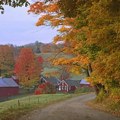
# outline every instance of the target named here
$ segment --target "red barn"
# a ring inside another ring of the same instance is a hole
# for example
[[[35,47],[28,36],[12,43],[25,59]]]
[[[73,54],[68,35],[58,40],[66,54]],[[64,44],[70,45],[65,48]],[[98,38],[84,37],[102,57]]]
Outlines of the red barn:
[[[41,77],[40,82],[40,83],[44,83],[48,82],[55,86],[56,90],[56,91],[61,92],[67,93],[68,92],[73,92],[77,89],[75,88],[79,88],[80,86],[80,80],[60,80],[54,77],[47,78],[45,77]]]
[[[74,92],[76,89],[77,88],[81,85],[79,83],[81,82],[78,80],[63,80],[59,83],[58,88],[58,90],[61,92]]]
[[[16,95],[19,93],[19,85],[11,78],[0,78],[0,98],[3,98]]]
[[[91,87],[90,83],[88,82],[84,79],[83,78],[80,82],[80,87]]]

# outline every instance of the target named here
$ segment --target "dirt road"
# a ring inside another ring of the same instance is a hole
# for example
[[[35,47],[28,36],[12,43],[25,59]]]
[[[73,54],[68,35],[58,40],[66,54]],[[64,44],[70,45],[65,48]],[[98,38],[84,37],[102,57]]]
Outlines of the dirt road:
[[[85,105],[85,102],[90,100],[94,98],[96,96],[93,94],[86,94],[88,95],[83,95],[78,97],[72,98],[68,100],[64,101],[54,104],[42,109],[42,110],[40,109],[33,111],[27,115],[26,115],[19,119],[20,120],[120,120],[120,118],[115,117],[107,113],[96,110],[89,107]]]

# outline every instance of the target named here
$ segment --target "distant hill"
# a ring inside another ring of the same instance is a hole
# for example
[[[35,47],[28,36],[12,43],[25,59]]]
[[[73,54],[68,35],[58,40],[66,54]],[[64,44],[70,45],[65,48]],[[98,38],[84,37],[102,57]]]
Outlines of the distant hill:
[[[41,53],[41,50],[40,49],[42,45],[43,45],[45,44],[37,41],[35,43],[31,43],[24,45],[24,47],[31,48],[32,48],[34,53]]]
[[[51,43],[44,43],[37,41],[36,42],[27,44],[20,46],[15,46],[16,51],[18,49],[24,48],[22,47],[28,48],[32,48],[35,54],[36,53],[50,53],[55,51],[56,53],[56,49],[57,50],[63,47],[62,44],[56,44],[58,45]]]

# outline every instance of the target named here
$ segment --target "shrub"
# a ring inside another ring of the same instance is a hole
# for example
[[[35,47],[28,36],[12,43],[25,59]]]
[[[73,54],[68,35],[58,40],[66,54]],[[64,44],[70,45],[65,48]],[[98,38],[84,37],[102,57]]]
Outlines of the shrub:
[[[42,94],[52,94],[56,93],[56,91],[55,86],[54,86],[48,82],[40,84],[36,90],[35,91],[36,96],[37,95]]]
[[[46,83],[46,86],[44,90],[43,89],[43,93],[52,94],[56,93],[56,91],[55,86],[49,83]]]
[[[119,110],[120,112],[120,88],[111,88],[110,92],[111,90],[111,93],[109,97],[109,101],[110,101],[108,105],[108,107],[112,109],[113,110],[118,111]]]
[[[110,92],[111,90],[110,98],[115,100],[116,101],[120,101],[120,88],[111,88]]]
[[[97,97],[96,96],[96,101],[99,102],[104,102],[102,101],[106,99],[105,98],[107,97],[107,95],[103,89],[101,89]]]

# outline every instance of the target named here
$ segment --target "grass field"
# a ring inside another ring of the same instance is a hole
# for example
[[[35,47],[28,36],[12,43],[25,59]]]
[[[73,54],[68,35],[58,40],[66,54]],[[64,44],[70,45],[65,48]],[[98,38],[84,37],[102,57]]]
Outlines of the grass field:
[[[11,100],[4,102],[0,102],[0,120],[18,120],[16,119],[22,115],[26,114],[28,112],[37,108],[41,108],[53,103],[63,100],[67,99],[73,96],[70,94],[43,94],[41,95],[34,95],[28,96],[21,98],[19,98]]]

